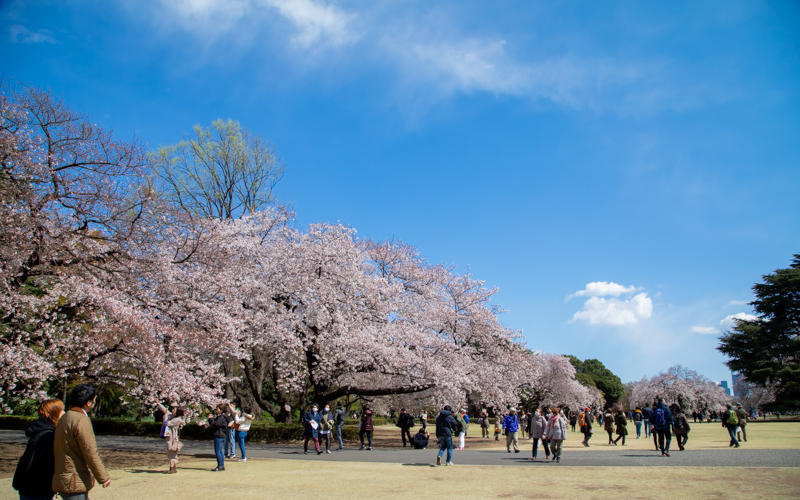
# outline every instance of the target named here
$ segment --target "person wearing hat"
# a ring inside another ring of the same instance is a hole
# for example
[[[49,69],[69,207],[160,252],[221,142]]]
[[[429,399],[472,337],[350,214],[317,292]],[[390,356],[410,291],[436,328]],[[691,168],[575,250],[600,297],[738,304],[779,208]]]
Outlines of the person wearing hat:
[[[503,430],[506,437],[507,452],[511,454],[511,447],[513,443],[514,453],[520,453],[518,442],[519,421],[516,413],[516,409],[512,407],[509,411],[509,414],[503,419]]]
[[[738,428],[737,433],[738,441],[742,442],[742,438],[744,438],[743,441],[747,442],[746,431],[747,417],[748,419],[747,413],[742,407],[742,403],[737,403],[737,407],[736,411],[738,419]]]

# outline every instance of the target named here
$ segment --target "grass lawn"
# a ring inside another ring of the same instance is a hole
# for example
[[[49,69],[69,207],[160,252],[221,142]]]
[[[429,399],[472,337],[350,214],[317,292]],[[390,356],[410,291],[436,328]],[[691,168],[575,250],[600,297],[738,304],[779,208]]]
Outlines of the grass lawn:
[[[800,449],[800,422],[768,422],[749,423],[746,428],[748,441],[741,446],[752,449]],[[723,449],[728,447],[730,439],[727,430],[718,423],[690,423],[691,429],[686,449]],[[584,436],[578,432],[569,432],[563,448],[570,450],[583,450],[588,451],[611,448],[615,445],[608,445],[608,435],[601,427],[595,426],[595,433],[590,441],[590,449],[580,444]],[[499,441],[495,441],[493,437],[486,439],[480,438],[481,430],[477,425],[470,425],[465,445],[469,449],[505,449],[505,437],[501,435]],[[399,428],[390,425],[376,427],[374,439],[375,447],[393,447],[402,446]],[[652,439],[645,439],[643,430],[641,440],[635,439],[635,428],[631,422],[628,427],[630,433],[626,440],[627,447],[634,450],[646,450],[655,449]],[[531,447],[533,441],[520,439],[520,447],[526,449]],[[677,450],[677,445],[673,437],[672,449]],[[429,424],[428,431],[432,431],[435,427]],[[620,448],[621,443],[615,447]],[[457,445],[456,439],[453,445]]]
[[[377,464],[330,462],[321,467],[319,463],[293,460],[251,460],[220,473],[210,472],[205,463],[187,462],[176,475],[164,475],[162,467],[157,470],[147,467],[112,471],[112,487],[105,489],[97,487],[91,492],[91,499],[139,500],[153,497],[177,499],[212,498],[260,498],[283,499],[306,497],[320,497],[328,499],[380,498],[520,498],[543,499],[566,498],[614,498],[673,499],[696,498],[718,499],[741,498],[800,498],[800,469],[702,468],[587,468],[561,467],[539,472],[520,467],[457,466],[453,467],[406,466],[398,464]],[[0,499],[17,498],[8,478],[0,480]]]

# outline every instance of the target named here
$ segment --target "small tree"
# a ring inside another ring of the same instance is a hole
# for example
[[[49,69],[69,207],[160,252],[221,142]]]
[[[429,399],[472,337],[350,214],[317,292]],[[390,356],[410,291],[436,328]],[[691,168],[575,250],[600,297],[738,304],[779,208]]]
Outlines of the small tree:
[[[162,147],[152,156],[165,196],[188,212],[208,218],[225,220],[251,214],[274,202],[273,189],[283,176],[284,166],[273,146],[259,136],[243,129],[239,123],[231,120],[225,121],[220,119],[213,122],[211,128],[194,127],[194,137],[187,137],[178,144]]]

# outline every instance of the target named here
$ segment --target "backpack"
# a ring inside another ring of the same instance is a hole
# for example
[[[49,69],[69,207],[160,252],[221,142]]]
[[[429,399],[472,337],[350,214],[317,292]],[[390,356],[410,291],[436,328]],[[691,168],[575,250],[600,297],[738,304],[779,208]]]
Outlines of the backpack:
[[[586,424],[585,419],[585,414],[583,413],[581,413],[579,417],[578,422],[579,427],[585,427]]]
[[[727,424],[730,425],[738,425],[738,417],[736,411],[733,411],[729,410],[728,413]]]
[[[665,416],[665,412],[663,408],[657,407],[654,413],[655,417],[655,423],[656,427],[663,429],[663,428],[667,427],[667,424]]]

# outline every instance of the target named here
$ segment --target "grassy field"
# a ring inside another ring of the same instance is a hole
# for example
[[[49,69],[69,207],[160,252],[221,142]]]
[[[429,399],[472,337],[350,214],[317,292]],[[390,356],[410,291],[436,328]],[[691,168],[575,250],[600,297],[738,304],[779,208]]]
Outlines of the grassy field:
[[[441,467],[404,466],[399,464],[374,464],[330,462],[321,467],[318,462],[287,460],[250,460],[247,464],[219,473],[209,472],[204,463],[187,463],[176,475],[166,475],[151,468],[138,468],[112,471],[112,486],[105,490],[97,486],[91,493],[92,500],[138,500],[155,497],[176,499],[211,498],[257,498],[284,499],[304,497],[322,497],[327,499],[364,498],[376,499],[393,498],[437,499],[446,498],[529,498],[533,499],[590,498],[694,499],[765,498],[777,499],[800,498],[800,469],[698,468],[555,468],[539,473],[520,467],[495,467],[473,466]],[[17,498],[10,486],[10,478],[0,481],[0,499]]]
[[[747,425],[748,443],[742,443],[743,447],[754,449],[800,449],[800,422],[759,422]],[[687,449],[726,449],[730,441],[727,430],[718,423],[701,423],[695,424],[690,422],[691,429]],[[608,434],[601,429],[597,429],[590,441],[590,449],[580,444],[584,436],[578,432],[569,432],[564,448],[570,450],[583,450],[588,451],[611,448],[615,445],[608,445]],[[493,437],[489,439],[482,439],[480,428],[476,425],[470,426],[466,440],[466,448],[471,449],[505,449],[505,437],[501,435],[499,441],[495,441]],[[399,429],[393,425],[376,427],[374,440],[376,447],[391,447],[402,446]],[[635,427],[629,423],[629,430],[632,434],[626,440],[627,447],[636,450],[645,450],[654,449],[652,438],[636,440],[635,435]],[[520,439],[520,448],[531,448],[532,441]],[[674,439],[672,449],[678,449]],[[434,426],[429,426],[427,430],[432,431]],[[621,443],[615,447],[621,447]]]

